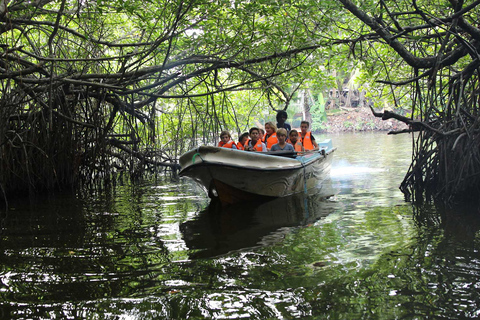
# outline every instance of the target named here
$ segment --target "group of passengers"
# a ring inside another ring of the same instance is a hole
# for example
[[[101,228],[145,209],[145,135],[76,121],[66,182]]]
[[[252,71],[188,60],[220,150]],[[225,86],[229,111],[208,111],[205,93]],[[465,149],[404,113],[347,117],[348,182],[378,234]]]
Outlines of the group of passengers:
[[[232,140],[229,132],[225,131],[221,132],[220,137],[221,140],[217,146],[221,147],[250,151],[268,152],[266,151],[286,151],[299,152],[319,149],[317,142],[309,130],[309,121],[302,121],[300,125],[301,130],[300,133],[296,130],[291,128],[290,124],[286,123],[287,118],[287,114],[284,110],[277,112],[277,125],[271,122],[265,124],[265,131],[257,127],[253,127],[248,131],[239,136],[239,141],[236,143]]]

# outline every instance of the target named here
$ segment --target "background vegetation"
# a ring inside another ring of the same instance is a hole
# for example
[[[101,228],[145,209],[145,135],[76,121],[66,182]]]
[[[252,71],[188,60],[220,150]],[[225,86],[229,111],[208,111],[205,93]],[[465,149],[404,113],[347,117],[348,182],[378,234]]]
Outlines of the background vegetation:
[[[0,4],[0,83],[2,95],[0,101],[0,189],[5,198],[10,194],[82,185],[89,187],[108,184],[124,173],[133,178],[164,168],[176,168],[176,158],[184,151],[200,143],[213,143],[221,129],[239,134],[260,119],[274,115],[275,110],[284,109],[293,115],[292,105],[299,100],[307,111],[312,110],[312,123],[318,124],[325,119],[326,102],[341,98],[345,87],[367,93],[364,102],[373,97],[381,109],[386,103],[412,112],[401,118],[402,112],[377,114],[386,118],[392,117],[411,125],[410,131],[420,131],[411,168],[403,185],[406,194],[446,199],[464,195],[466,190],[478,190],[477,120],[477,49],[480,31],[477,27],[478,1],[445,1],[435,4],[424,1],[366,1],[358,5],[348,0],[328,1],[182,1],[168,0],[148,1],[2,0]],[[466,160],[461,150],[470,150]],[[451,148],[460,151],[449,157]]]

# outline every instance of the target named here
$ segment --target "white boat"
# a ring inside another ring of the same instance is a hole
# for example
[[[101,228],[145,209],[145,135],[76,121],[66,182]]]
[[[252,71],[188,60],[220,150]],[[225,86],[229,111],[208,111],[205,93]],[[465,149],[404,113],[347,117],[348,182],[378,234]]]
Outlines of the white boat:
[[[210,198],[219,200],[224,204],[231,204],[241,201],[252,200],[264,197],[283,197],[302,192],[306,193],[309,189],[321,187],[322,182],[330,177],[331,159],[335,150],[330,139],[318,143],[319,150],[299,153],[293,152],[253,152],[209,146],[202,146],[191,150],[182,155],[179,160],[181,168],[179,175],[183,177],[188,177],[199,183],[207,193]]]

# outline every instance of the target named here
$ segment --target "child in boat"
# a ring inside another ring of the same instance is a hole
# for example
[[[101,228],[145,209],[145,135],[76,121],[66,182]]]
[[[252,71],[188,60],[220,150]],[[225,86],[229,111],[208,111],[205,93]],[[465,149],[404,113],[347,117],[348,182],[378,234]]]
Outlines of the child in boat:
[[[265,143],[264,139],[265,135],[265,133],[264,129],[260,128],[259,127],[260,136],[259,134],[261,141]]]
[[[298,152],[300,152],[305,151],[305,150],[301,142],[298,138],[299,138],[298,131],[294,129],[292,129],[289,134],[289,143],[293,146],[295,151]]]
[[[266,146],[261,140],[260,137],[260,132],[259,128],[255,127],[252,127],[249,131],[250,139],[245,145],[245,150],[248,151],[256,151],[265,152],[267,151]]]
[[[245,149],[244,146],[247,141],[248,141],[249,137],[249,133],[247,132],[246,132],[239,136],[239,141],[236,145],[238,150],[243,150]]]
[[[266,132],[263,140],[265,143],[268,151],[269,150],[270,150],[273,145],[279,142],[276,134],[277,128],[272,122],[267,122],[265,125],[265,132]]]
[[[277,130],[276,134],[278,139],[278,143],[274,144],[271,148],[270,150],[273,151],[295,151],[293,145],[286,143],[287,133],[287,131],[283,128],[281,128]]]
[[[315,139],[309,130],[309,122],[307,121],[301,121],[301,126],[300,124],[301,129],[300,140],[305,150],[318,150],[319,148],[318,144],[316,143]]]
[[[221,141],[218,143],[218,147],[222,147],[227,148],[237,149],[236,145],[232,139],[230,133],[227,131],[222,131],[220,135],[220,137]]]

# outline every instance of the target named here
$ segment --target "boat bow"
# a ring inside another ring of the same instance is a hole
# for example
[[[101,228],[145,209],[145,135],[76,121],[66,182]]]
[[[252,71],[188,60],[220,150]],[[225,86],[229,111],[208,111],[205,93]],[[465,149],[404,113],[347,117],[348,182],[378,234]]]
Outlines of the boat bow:
[[[184,153],[180,158],[181,171],[179,176],[188,177],[198,182],[211,198],[219,198],[222,203],[231,203],[263,197],[281,197],[305,191],[316,186],[320,182],[329,176],[331,157],[334,150],[330,139],[319,144],[321,149],[317,151],[301,153],[294,153],[270,152],[266,153],[256,152],[250,152],[232,149],[209,146],[202,146]]]

